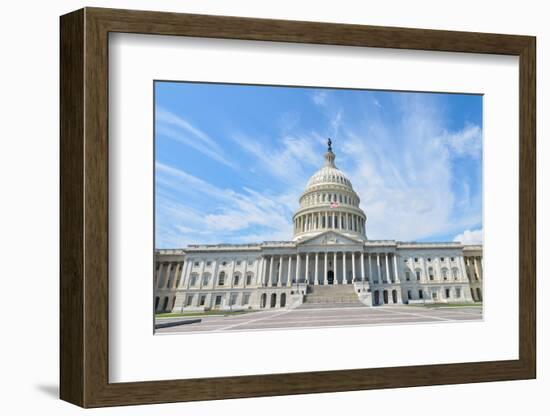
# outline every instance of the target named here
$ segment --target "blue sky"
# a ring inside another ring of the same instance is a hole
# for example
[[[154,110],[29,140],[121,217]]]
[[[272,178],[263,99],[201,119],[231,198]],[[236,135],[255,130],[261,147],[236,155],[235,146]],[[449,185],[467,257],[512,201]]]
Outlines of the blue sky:
[[[241,243],[292,239],[292,216],[308,178],[322,166],[327,137],[331,137],[337,165],[350,179],[361,200],[361,207],[367,215],[367,234],[369,239],[394,239],[404,241],[461,241],[465,243],[480,243],[482,234],[482,95],[396,92],[359,90],[167,82],[155,82],[155,236],[157,248],[174,248],[196,243]]]

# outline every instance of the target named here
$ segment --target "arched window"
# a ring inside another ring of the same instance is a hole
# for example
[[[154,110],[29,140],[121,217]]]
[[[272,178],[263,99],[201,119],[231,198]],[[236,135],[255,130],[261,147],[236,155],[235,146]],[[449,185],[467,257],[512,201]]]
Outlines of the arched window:
[[[410,272],[408,271],[405,272],[406,281],[410,281]]]
[[[246,277],[246,285],[251,285],[252,283],[253,275],[252,273],[248,273]]]
[[[407,292],[407,300],[411,300],[412,298],[412,292],[413,291],[409,290]]]
[[[221,272],[220,272],[218,281],[218,285],[223,286],[225,282],[225,272],[223,271]]]
[[[208,273],[204,273],[202,278],[202,282],[203,286],[207,286],[209,284],[210,274]]]
[[[198,274],[196,273],[192,273],[190,277],[190,286],[195,286],[197,282],[198,276]]]
[[[448,272],[447,268],[442,268],[442,272],[443,280],[448,280]]]
[[[286,305],[286,293],[282,293],[280,296],[280,307],[285,307]]]
[[[398,291],[394,290],[392,292],[392,300],[395,305],[398,302],[397,297],[397,292]]]
[[[421,279],[421,271],[420,269],[416,269],[415,274],[416,272],[416,277],[417,281],[420,281]]]
[[[270,307],[272,308],[276,307],[276,295],[277,294],[273,293],[271,295]]]
[[[234,285],[238,285],[239,283],[240,278],[239,274],[235,274],[233,278],[233,283]]]
[[[456,280],[458,279],[458,270],[456,267],[452,269],[453,278]]]
[[[432,267],[429,267],[428,272],[429,276],[429,280],[434,280],[434,276],[433,269]]]

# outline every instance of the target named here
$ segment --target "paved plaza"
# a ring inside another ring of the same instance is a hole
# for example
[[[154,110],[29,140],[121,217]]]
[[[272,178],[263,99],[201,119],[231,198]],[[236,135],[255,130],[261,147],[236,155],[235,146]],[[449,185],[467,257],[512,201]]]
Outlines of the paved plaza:
[[[158,334],[181,333],[214,332],[259,330],[295,328],[306,328],[377,325],[423,323],[461,321],[473,321],[482,319],[482,306],[448,307],[385,306],[383,307],[349,307],[310,309],[268,310],[235,315],[219,316],[200,316],[192,318],[201,318],[202,322],[176,326],[155,330]],[[157,318],[155,323],[164,323],[187,319],[184,317],[176,317],[172,318]]]

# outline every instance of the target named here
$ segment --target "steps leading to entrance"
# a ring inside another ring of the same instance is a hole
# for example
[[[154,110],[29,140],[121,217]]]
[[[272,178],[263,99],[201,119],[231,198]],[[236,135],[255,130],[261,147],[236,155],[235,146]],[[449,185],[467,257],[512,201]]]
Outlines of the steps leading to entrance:
[[[359,299],[354,287],[354,285],[331,285],[313,286],[309,285],[303,303],[300,307],[301,309],[316,308],[341,307],[358,307],[365,306]]]

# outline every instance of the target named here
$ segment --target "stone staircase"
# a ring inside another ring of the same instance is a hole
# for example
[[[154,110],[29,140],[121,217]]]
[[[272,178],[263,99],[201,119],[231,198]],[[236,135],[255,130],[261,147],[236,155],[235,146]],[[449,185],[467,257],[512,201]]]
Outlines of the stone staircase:
[[[298,309],[330,308],[347,307],[364,307],[365,305],[360,301],[353,285],[336,285],[308,286],[308,288],[303,302]]]

